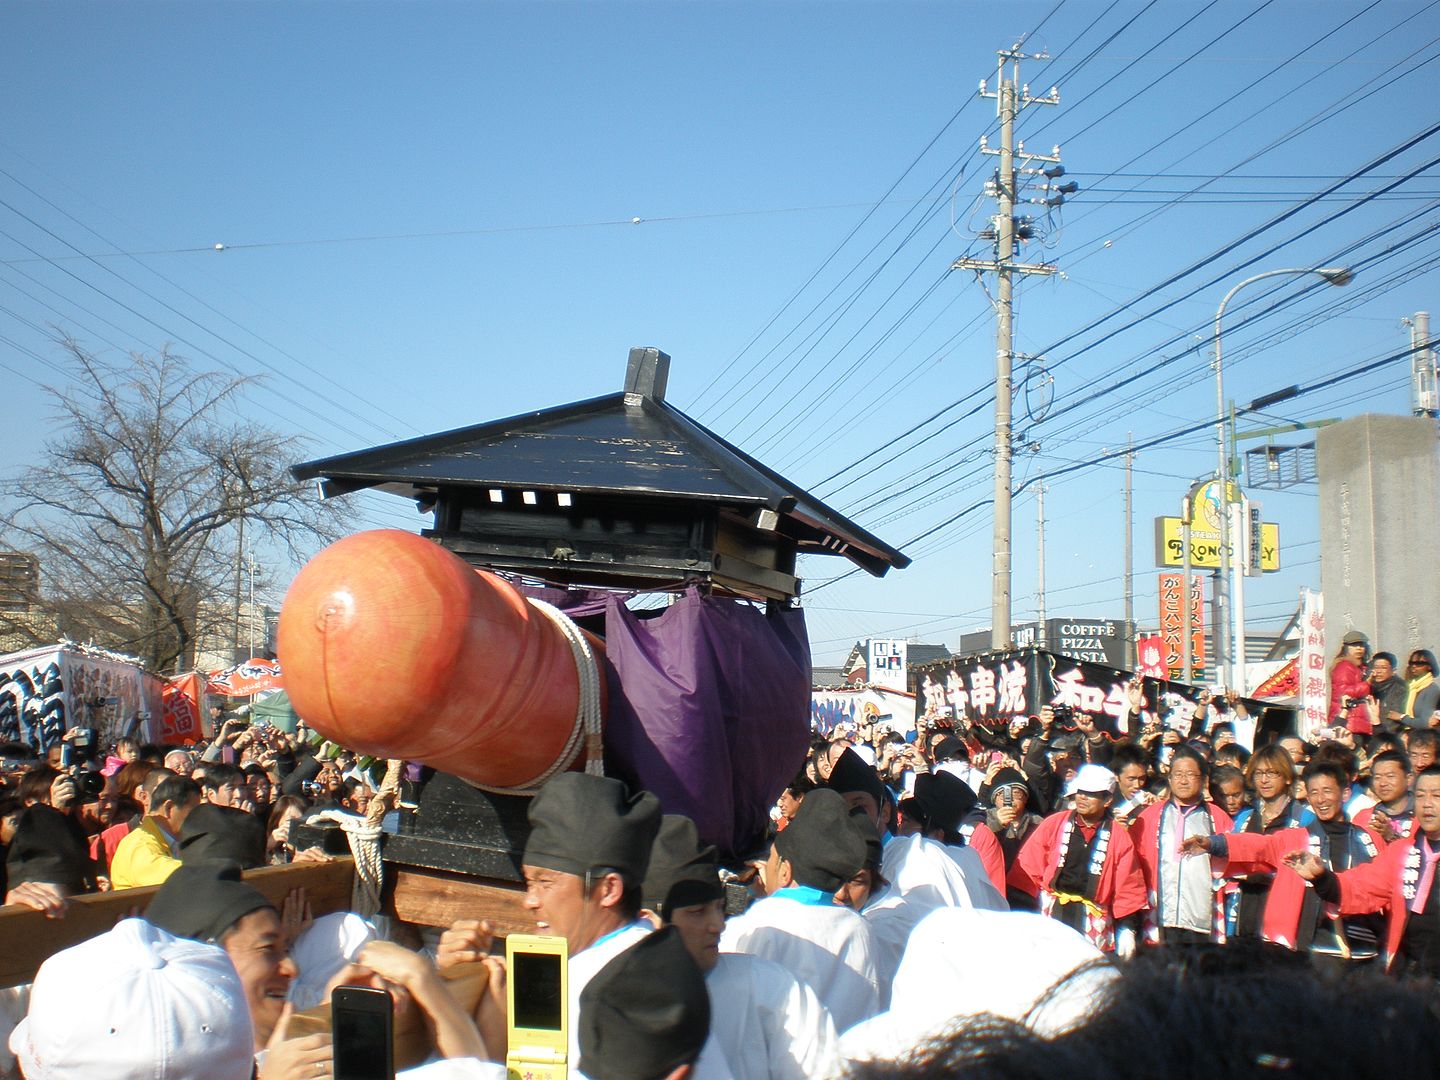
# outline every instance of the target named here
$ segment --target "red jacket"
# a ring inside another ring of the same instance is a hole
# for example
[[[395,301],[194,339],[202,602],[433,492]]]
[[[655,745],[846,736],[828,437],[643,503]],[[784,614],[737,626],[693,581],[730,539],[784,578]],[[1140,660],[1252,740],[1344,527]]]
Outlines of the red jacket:
[[[1158,885],[1160,857],[1159,835],[1163,811],[1172,801],[1167,798],[1147,806],[1130,828],[1130,833],[1144,877],[1149,906],[1153,913],[1157,911],[1155,900]],[[1200,804],[1211,816],[1212,833],[1229,833],[1233,827],[1233,820],[1219,806],[1206,800]],[[1213,933],[1219,940],[1224,941],[1224,919],[1223,906],[1217,901],[1212,919]],[[1221,876],[1212,860],[1212,873],[1218,882]],[[1153,928],[1147,926],[1147,938],[1154,940]]]
[[[1249,833],[1229,833],[1225,838],[1229,851],[1224,871],[1229,877],[1255,873],[1274,873],[1275,877],[1266,900],[1262,918],[1261,938],[1293,950],[1309,946],[1296,941],[1308,882],[1282,861],[1290,852],[1310,850],[1311,833],[1306,828],[1289,828],[1271,834]],[[1380,852],[1386,848],[1378,836],[1366,829]]]
[[[1340,915],[1356,915],[1382,913],[1387,914],[1387,928],[1383,945],[1385,966],[1389,968],[1399,953],[1409,914],[1403,892],[1406,861],[1423,833],[1416,828],[1409,839],[1392,843],[1381,851],[1378,858],[1370,863],[1336,874],[1341,896],[1339,908]]]
[[[1346,727],[1352,732],[1360,734],[1370,734],[1372,730],[1369,712],[1362,700],[1370,695],[1371,689],[1362,669],[1351,661],[1341,658],[1336,661],[1331,670],[1331,691],[1329,717],[1332,723],[1343,716]],[[1345,698],[1357,702],[1346,711],[1341,707]]]
[[[1415,821],[1413,807],[1402,820],[1391,819],[1391,827],[1396,834],[1396,839],[1387,843],[1394,843],[1409,839],[1413,835],[1415,828]],[[1354,818],[1354,823],[1371,832],[1384,847],[1386,843],[1370,825],[1377,807],[1372,806],[1359,811]]]
[[[1112,825],[1109,850],[1100,874],[1095,903],[1107,909],[1112,921],[1121,919],[1147,908],[1145,881],[1136,857],[1131,836],[1124,826],[1117,822]],[[1073,812],[1061,811],[1047,816],[1022,846],[1009,875],[1009,884],[1016,889],[1037,897],[1052,884],[1060,868],[1060,839]]]
[[[1006,893],[1006,871],[1003,851],[996,836],[983,821],[974,825],[966,840],[967,844],[975,850],[985,868],[988,878],[1002,897]]]

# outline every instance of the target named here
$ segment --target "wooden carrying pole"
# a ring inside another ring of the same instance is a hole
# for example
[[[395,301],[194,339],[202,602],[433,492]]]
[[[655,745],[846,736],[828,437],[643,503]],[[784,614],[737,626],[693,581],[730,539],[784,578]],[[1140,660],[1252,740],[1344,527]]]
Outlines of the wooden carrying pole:
[[[0,988],[31,983],[42,962],[53,954],[105,932],[137,910],[141,916],[160,886],[154,886],[71,897],[65,917],[53,920],[27,906],[13,905],[0,907]],[[302,863],[247,871],[244,879],[264,894],[279,909],[290,890],[303,886],[315,916],[349,909],[354,872],[353,861],[347,857],[326,862]]]

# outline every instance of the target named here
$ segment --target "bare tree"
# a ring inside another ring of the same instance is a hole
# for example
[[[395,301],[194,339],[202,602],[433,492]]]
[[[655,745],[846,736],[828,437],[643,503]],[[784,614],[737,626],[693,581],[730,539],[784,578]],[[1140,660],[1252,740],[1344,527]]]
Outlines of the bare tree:
[[[156,671],[178,670],[191,661],[196,637],[216,630],[204,622],[234,620],[233,607],[226,616],[224,600],[234,598],[237,528],[281,548],[296,562],[345,531],[347,512],[290,477],[287,465],[300,458],[298,440],[238,417],[234,404],[251,380],[195,370],[187,361],[166,351],[158,355],[133,354],[119,365],[100,360],[71,339],[63,340],[74,369],[74,385],[50,391],[58,413],[57,436],[46,445],[45,462],[23,473],[16,486],[5,544],[34,552],[41,560],[46,605],[56,614],[62,634],[135,654]]]

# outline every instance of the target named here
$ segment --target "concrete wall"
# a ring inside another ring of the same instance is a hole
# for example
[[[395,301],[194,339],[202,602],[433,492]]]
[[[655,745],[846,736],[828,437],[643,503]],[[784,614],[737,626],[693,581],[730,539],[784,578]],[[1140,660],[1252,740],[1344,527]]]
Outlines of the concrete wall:
[[[1407,649],[1440,647],[1440,453],[1435,420],[1405,416],[1365,415],[1320,429],[1317,440],[1322,588],[1325,600],[1327,654],[1334,656],[1344,631],[1357,628],[1368,635],[1373,649],[1395,652],[1403,666]]]

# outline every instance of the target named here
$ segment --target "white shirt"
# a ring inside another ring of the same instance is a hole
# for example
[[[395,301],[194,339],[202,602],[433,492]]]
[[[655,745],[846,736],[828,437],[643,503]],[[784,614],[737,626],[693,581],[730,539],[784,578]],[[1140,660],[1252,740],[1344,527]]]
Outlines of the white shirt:
[[[581,991],[610,961],[652,933],[653,929],[648,922],[638,920],[602,937],[582,951],[571,956],[568,963],[568,1019],[569,1033],[568,1066],[573,1076],[581,1076],[578,1069],[580,1054],[578,1040]]]
[[[744,914],[729,921],[721,938],[720,951],[752,954],[780,965],[798,979],[810,986],[830,1013],[837,1030],[842,1030],[876,1013],[879,1002],[872,933],[868,923],[850,908],[837,905],[814,889],[786,889],[756,903]],[[808,894],[820,902],[802,902],[791,897]]]
[[[942,908],[925,917],[914,930],[895,979],[891,1009],[841,1034],[842,1052],[849,1062],[902,1059],[929,1040],[943,1036],[957,1021],[986,1012],[1027,1026],[1047,1038],[1086,1022],[1118,973],[1084,937],[1055,920],[1034,913]],[[1071,974],[1086,967],[1084,975]]]
[[[993,886],[977,853],[970,847],[951,847],[918,835],[894,838],[885,845],[881,873],[889,883],[885,891],[871,900],[862,913],[874,935],[877,978],[882,1008],[889,1008],[892,982],[914,927],[931,912],[946,907],[1000,911],[1009,911],[1008,904]]]
[[[704,1061],[713,1044],[723,1052],[734,1080],[802,1080],[837,1077],[841,1070],[837,1035],[833,1021],[813,989],[779,965],[746,953],[722,953],[715,968],[705,976],[711,1004],[711,1032],[701,1057]]]

